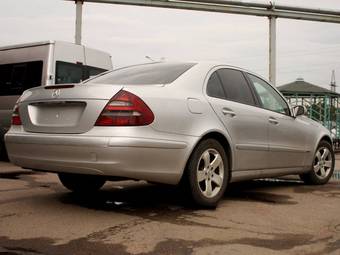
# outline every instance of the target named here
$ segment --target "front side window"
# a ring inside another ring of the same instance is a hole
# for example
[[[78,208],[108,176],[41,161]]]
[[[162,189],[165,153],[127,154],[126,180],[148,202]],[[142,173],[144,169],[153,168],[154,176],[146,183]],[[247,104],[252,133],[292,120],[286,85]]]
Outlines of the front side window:
[[[42,77],[43,61],[34,61],[30,62],[26,62],[9,64],[4,64],[0,65],[0,96],[9,95],[21,95],[24,91],[28,89],[36,86],[40,86],[42,82]]]
[[[290,111],[288,106],[284,99],[267,83],[261,79],[253,75],[249,74],[248,75],[249,77],[252,82],[257,93],[261,101],[263,108],[276,112],[288,115],[290,114]]]
[[[217,71],[220,78],[221,78],[222,84],[228,100],[250,105],[255,105],[255,101],[253,95],[249,86],[244,76],[241,71],[230,69],[224,68]]]

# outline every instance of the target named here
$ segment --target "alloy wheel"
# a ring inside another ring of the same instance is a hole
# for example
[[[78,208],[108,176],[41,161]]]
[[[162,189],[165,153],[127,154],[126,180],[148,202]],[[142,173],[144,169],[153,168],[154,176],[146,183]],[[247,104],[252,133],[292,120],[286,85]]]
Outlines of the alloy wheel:
[[[197,178],[198,186],[202,194],[206,197],[211,198],[217,195],[221,189],[223,184],[224,174],[224,167],[223,160],[220,154],[217,150],[213,149],[206,149],[202,154],[200,158],[197,167]]]
[[[331,172],[332,166],[332,155],[329,149],[325,147],[320,147],[316,153],[315,156],[313,167],[313,169],[316,175],[319,179],[323,179],[328,177],[329,173]]]

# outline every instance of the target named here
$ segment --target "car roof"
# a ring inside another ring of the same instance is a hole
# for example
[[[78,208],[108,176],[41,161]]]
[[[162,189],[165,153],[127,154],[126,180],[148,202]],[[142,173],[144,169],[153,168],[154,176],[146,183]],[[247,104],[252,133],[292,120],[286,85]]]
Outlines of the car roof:
[[[221,67],[229,68],[238,70],[251,74],[260,78],[268,83],[272,84],[271,83],[268,79],[264,77],[259,74],[252,71],[248,69],[233,65],[224,62],[210,61],[187,61],[190,62],[194,62],[198,64],[199,66],[208,68]]]
[[[190,60],[187,60],[183,61],[158,61],[142,63],[135,65],[129,65],[132,66],[145,65],[160,64],[164,63],[165,64],[184,64],[193,63],[196,65],[192,68],[200,68],[203,70],[209,70],[216,67],[222,67],[234,69],[249,73],[260,78],[268,83],[270,83],[266,78],[258,74],[247,69],[229,64],[224,62],[212,61],[204,61]],[[116,70],[123,68],[129,67],[130,66],[126,66],[118,68]]]

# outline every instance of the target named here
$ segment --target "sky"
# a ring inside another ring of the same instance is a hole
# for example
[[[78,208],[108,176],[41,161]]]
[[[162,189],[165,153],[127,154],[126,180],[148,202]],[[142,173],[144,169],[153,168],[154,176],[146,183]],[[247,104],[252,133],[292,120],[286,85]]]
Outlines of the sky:
[[[218,61],[248,69],[268,78],[268,46],[269,42],[268,31],[268,19],[264,17],[257,17],[240,15],[154,8],[105,4],[85,3],[83,9],[83,25],[82,44],[108,52],[112,55],[113,64],[115,68],[132,64],[148,62],[147,55],[156,61],[163,58],[170,61],[187,60]],[[282,85],[294,81],[300,77],[309,82],[329,89],[332,69],[336,72],[337,82],[340,86],[340,24],[335,24],[281,19],[277,19],[277,85]],[[75,5],[73,1],[55,0],[0,0],[0,46],[46,40],[74,41],[75,27]],[[275,0],[277,4],[289,5],[340,10],[340,0]],[[270,2],[264,0],[256,2]]]

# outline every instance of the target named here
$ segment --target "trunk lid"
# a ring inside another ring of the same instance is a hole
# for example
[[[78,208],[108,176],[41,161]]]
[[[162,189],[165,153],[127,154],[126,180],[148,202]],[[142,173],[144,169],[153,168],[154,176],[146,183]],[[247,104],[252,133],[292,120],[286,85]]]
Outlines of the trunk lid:
[[[86,84],[87,85],[80,84],[78,85],[70,84],[52,86],[38,87],[25,92],[20,99],[19,111],[24,130],[28,132],[45,133],[68,133],[70,134],[87,132],[92,128],[101,112],[110,99],[118,92],[122,89],[122,86],[114,85]]]

